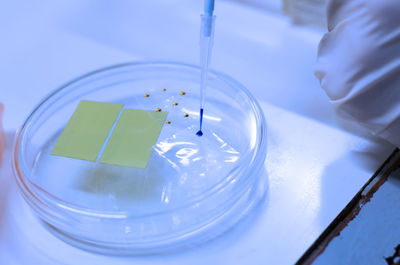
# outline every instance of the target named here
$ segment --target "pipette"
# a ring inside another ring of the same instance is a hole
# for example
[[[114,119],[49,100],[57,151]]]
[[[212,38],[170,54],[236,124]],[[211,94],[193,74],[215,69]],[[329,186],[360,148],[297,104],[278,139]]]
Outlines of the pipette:
[[[204,0],[204,15],[201,16],[200,44],[200,66],[201,70],[200,81],[200,128],[196,135],[201,136],[203,135],[202,129],[205,98],[208,75],[208,70],[210,62],[213,43],[214,32],[215,16],[213,15],[214,7],[214,0]]]

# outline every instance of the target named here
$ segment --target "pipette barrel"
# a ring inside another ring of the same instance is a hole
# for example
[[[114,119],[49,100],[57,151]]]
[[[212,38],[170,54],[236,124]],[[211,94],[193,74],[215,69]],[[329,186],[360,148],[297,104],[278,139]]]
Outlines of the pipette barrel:
[[[214,8],[214,4],[215,6],[214,0],[205,0],[204,3],[204,9],[205,15],[212,16],[213,14]]]
[[[205,97],[207,84],[208,74],[208,69],[211,57],[211,53],[213,44],[213,38],[214,28],[215,16],[213,16],[214,6],[214,0],[204,0],[204,10],[205,14],[201,16],[200,46],[200,66],[201,70],[200,81],[200,127],[197,133],[198,137],[203,135],[202,128],[203,120],[203,116],[205,101]]]

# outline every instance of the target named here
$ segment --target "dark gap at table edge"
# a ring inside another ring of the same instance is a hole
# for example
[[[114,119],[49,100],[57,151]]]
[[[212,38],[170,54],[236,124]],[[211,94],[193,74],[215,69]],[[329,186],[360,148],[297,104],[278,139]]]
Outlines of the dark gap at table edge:
[[[342,230],[347,226],[347,224],[357,216],[363,205],[367,203],[383,183],[385,183],[389,176],[400,164],[400,151],[397,147],[388,157],[368,181],[363,186],[352,199],[331,223],[327,227],[306,251],[294,265],[308,265],[313,263],[318,256],[322,254],[330,242],[339,235]]]

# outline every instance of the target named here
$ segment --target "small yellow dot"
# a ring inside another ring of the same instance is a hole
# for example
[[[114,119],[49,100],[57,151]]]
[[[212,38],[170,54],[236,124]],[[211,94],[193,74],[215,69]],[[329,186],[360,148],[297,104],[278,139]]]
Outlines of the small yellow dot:
[[[173,106],[177,106],[178,104],[178,102],[174,102],[173,105]]]
[[[184,116],[185,118],[189,117],[189,114],[185,113]]]
[[[163,92],[167,91],[167,89],[163,88],[162,90]]]
[[[166,120],[166,124],[171,124],[171,121],[168,120],[167,122]]]
[[[186,95],[186,92],[185,91],[181,91],[180,94],[180,95],[184,96],[182,95]]]
[[[145,95],[144,93],[144,97],[146,97],[146,98],[150,96],[150,95],[146,93]]]
[[[156,111],[157,112],[161,112],[163,110],[161,108],[157,108]]]

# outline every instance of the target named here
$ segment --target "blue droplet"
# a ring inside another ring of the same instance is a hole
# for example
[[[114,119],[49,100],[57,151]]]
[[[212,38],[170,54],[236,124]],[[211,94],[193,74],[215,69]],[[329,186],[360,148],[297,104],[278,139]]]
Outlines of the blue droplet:
[[[200,137],[201,136],[203,135],[203,132],[200,130],[195,134]]]

